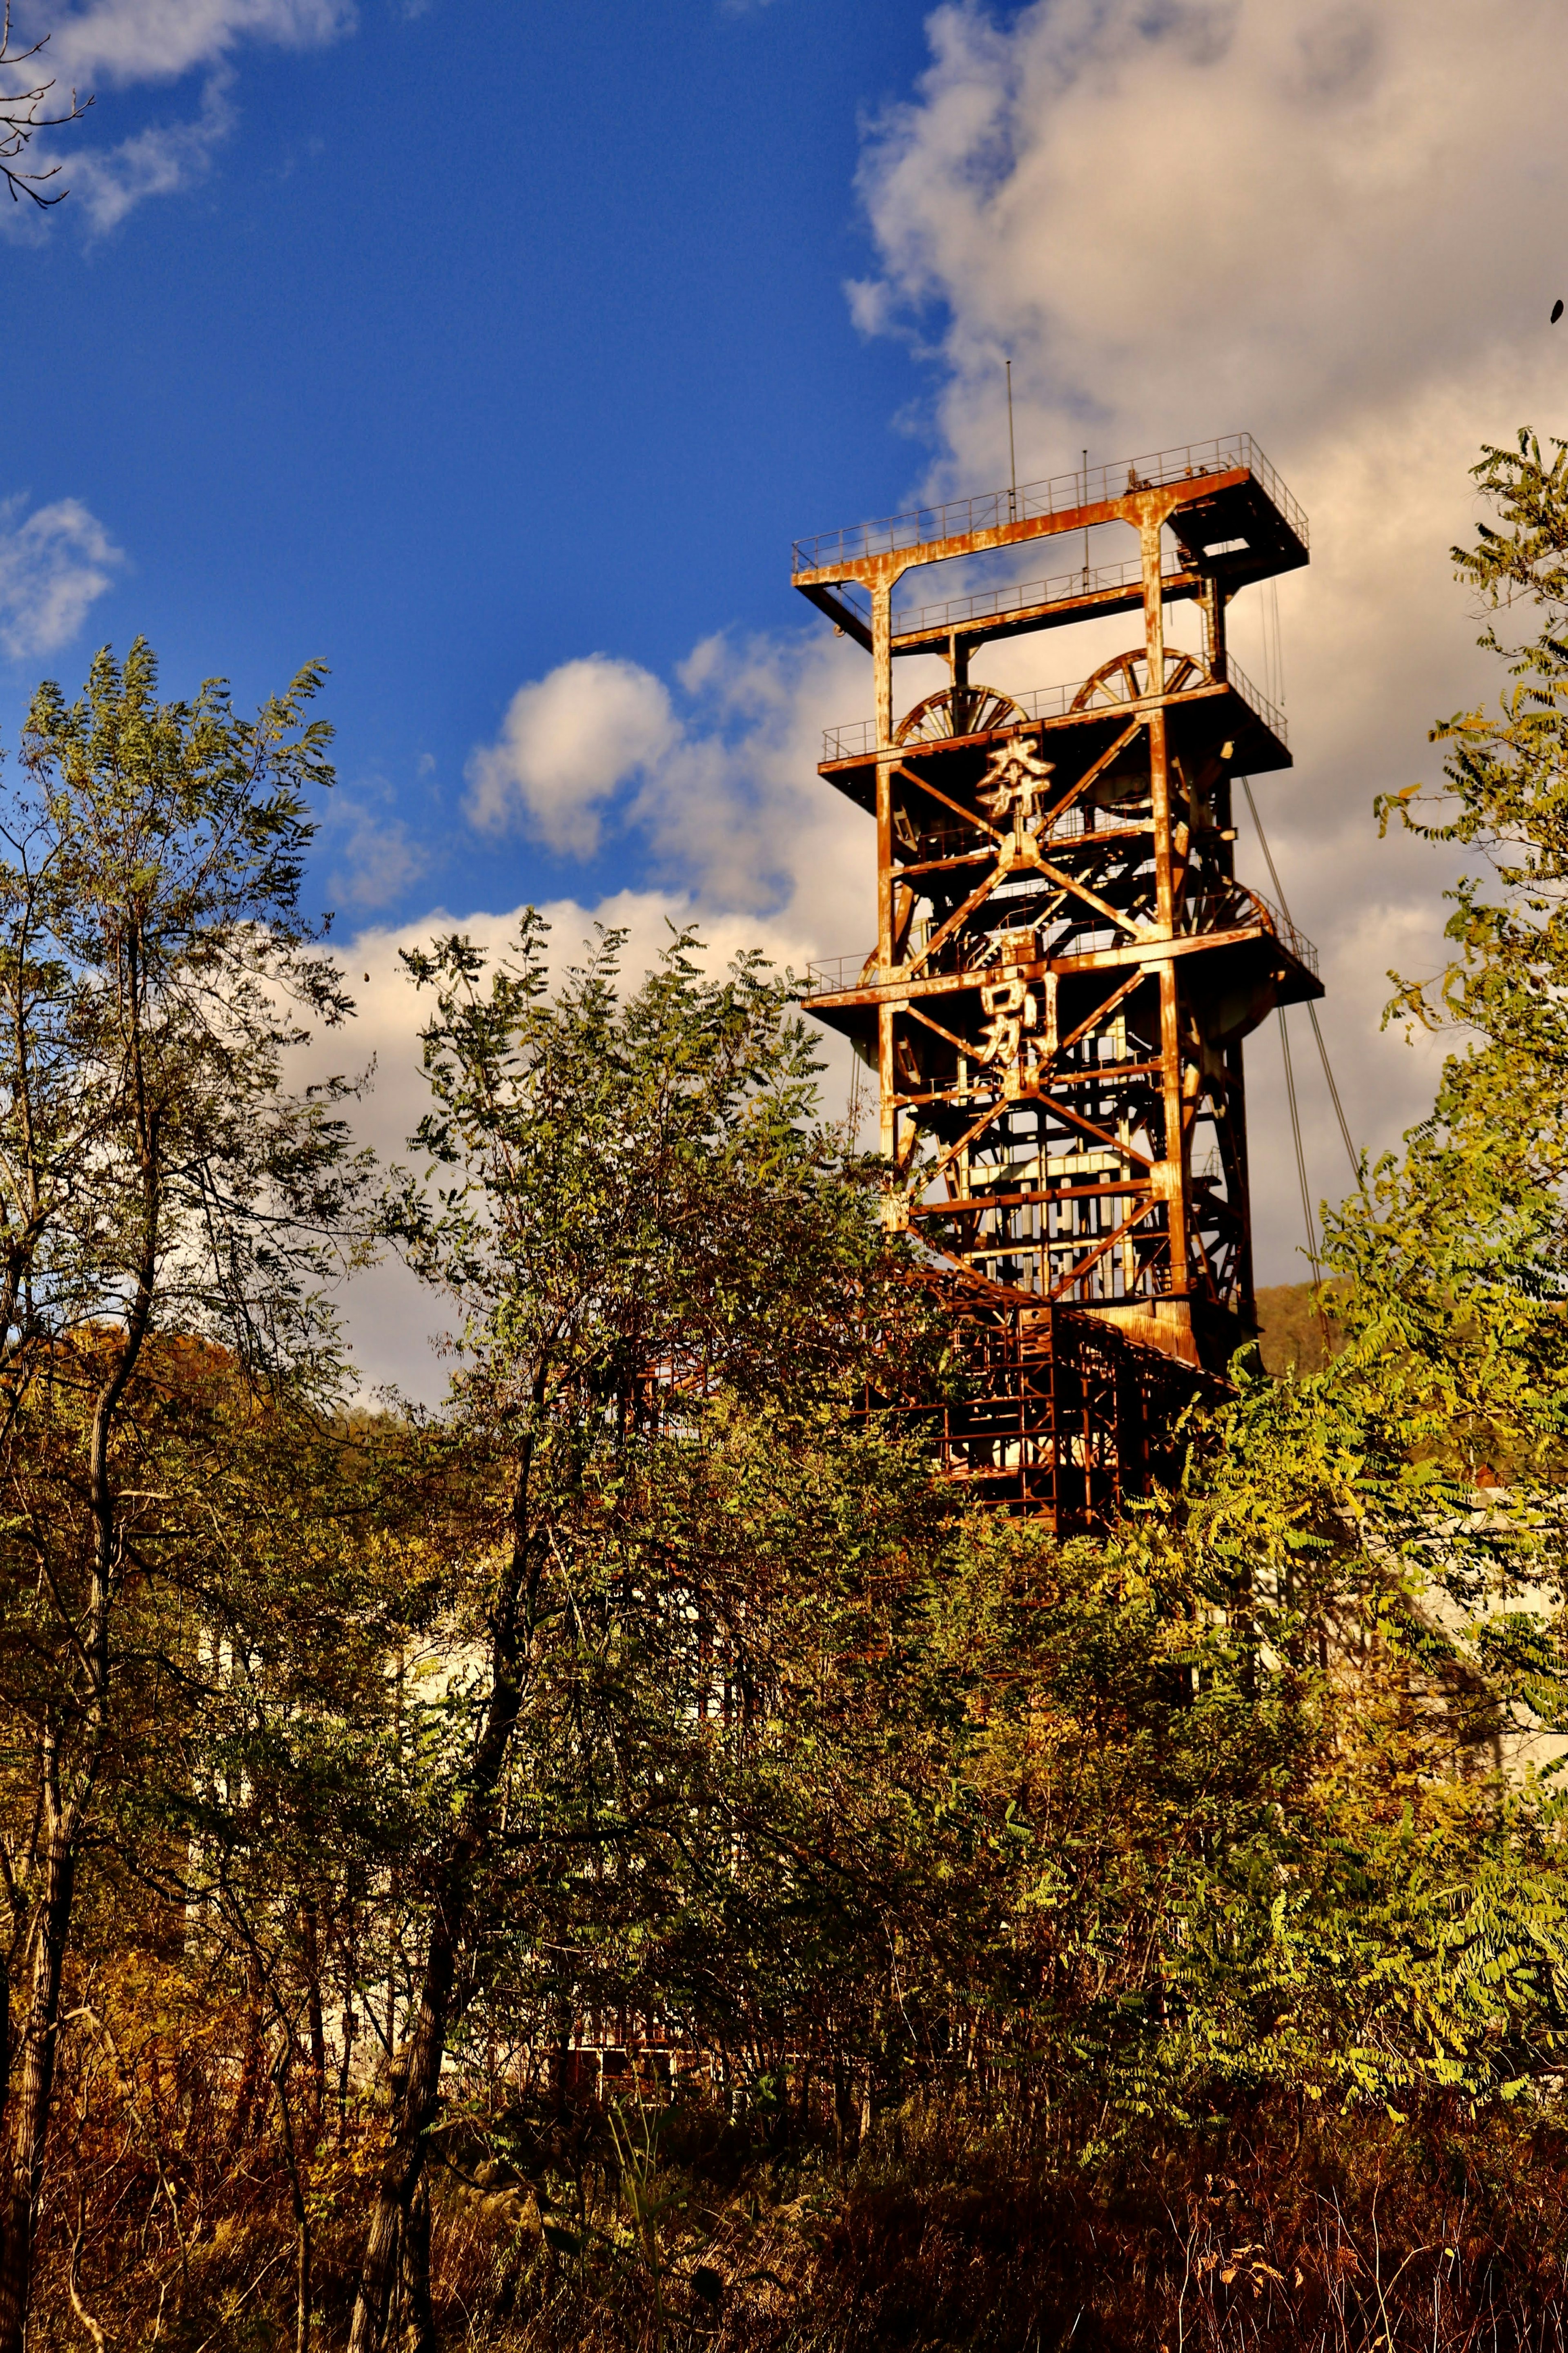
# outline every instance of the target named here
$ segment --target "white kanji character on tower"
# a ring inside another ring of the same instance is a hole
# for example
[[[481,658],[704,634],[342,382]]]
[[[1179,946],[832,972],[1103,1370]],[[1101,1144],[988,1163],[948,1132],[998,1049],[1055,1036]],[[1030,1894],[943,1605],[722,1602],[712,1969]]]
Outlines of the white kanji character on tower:
[[[1016,976],[984,984],[981,989],[982,1007],[990,1020],[976,1050],[976,1059],[986,1067],[1005,1067],[1017,1062],[1024,1031],[1037,1027],[1038,1009],[1034,994],[1025,977]]]
[[[1016,849],[1033,839],[1037,822],[1038,806],[1054,770],[1053,765],[1028,749],[1024,738],[1016,738],[997,747],[990,756],[987,777],[978,796],[984,805],[990,809],[999,825],[1010,824]]]

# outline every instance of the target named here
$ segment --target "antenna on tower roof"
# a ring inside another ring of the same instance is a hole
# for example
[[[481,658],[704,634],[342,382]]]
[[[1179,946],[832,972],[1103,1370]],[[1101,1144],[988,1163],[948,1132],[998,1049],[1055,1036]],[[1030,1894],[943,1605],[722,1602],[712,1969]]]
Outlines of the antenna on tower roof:
[[[1011,361],[1009,355],[1005,362],[1005,371],[1010,461],[1010,491],[1009,519],[1016,522],[1017,513],[1016,453],[1011,383]]]

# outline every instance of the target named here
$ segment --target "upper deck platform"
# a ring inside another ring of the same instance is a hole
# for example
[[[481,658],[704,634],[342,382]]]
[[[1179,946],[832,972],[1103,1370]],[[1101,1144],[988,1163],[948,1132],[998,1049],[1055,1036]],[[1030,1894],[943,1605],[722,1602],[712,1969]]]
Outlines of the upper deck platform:
[[[1039,732],[1043,748],[1051,748],[1062,730],[1082,733],[1086,740],[1085,758],[1094,756],[1103,740],[1159,706],[1178,720],[1184,711],[1203,709],[1215,722],[1209,732],[1229,737],[1236,772],[1259,776],[1292,766],[1285,717],[1230,661],[1223,677],[1207,676],[1194,667],[1194,681],[1179,692],[1129,702],[1086,701],[1089,682],[1062,684],[1014,697],[1025,723],[1012,721],[977,734],[924,739],[889,747],[880,757],[895,756],[900,764],[957,757],[969,763],[1016,733]],[[825,729],[819,774],[865,810],[875,810],[879,752],[875,722],[865,721]]]
[[[1205,577],[1217,580],[1228,591],[1305,565],[1309,559],[1308,522],[1300,508],[1249,433],[1195,443],[815,535],[794,543],[793,584],[850,636],[870,648],[870,599],[855,592],[919,567],[1118,522],[1138,529],[1152,511],[1176,543],[1162,560],[1163,593],[1170,598],[1197,595]],[[893,652],[930,651],[955,633],[973,642],[1134,607],[1142,601],[1142,569],[1135,561],[1068,572],[1023,590],[1012,586],[893,616]]]
[[[1052,577],[907,607],[894,607],[891,613],[891,650],[894,655],[944,653],[955,634],[973,649],[994,640],[1106,615],[1141,610],[1142,600],[1142,565],[1136,557],[1111,565],[1082,565]],[[868,651],[873,650],[870,602],[860,584],[852,581],[807,591],[813,602]],[[1166,550],[1162,565],[1163,596],[1168,603],[1199,596],[1203,575],[1186,566],[1174,550]]]

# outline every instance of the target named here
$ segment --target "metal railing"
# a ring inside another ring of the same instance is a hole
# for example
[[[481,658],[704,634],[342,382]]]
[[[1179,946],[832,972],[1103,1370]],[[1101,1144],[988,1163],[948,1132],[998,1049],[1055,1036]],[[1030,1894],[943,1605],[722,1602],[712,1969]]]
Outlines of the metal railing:
[[[993,618],[1083,596],[1142,587],[1142,560],[1134,558],[1115,565],[1084,567],[1044,580],[979,592],[966,598],[955,598],[919,607],[894,608],[890,619],[895,637],[945,628]],[[1167,548],[1162,559],[1162,577],[1178,576],[1184,568],[1178,552]],[[869,621],[868,599],[864,617]]]
[[[1261,692],[1228,654],[1226,664],[1226,681],[1285,748],[1289,747],[1288,723],[1282,709]]]
[[[875,721],[867,721],[826,728],[823,732],[823,762],[826,763],[869,754],[878,749]]]
[[[805,994],[842,992],[859,986],[868,970],[875,971],[877,951],[875,946],[861,954],[810,960],[806,963]]]
[[[1209,932],[1250,927],[1258,923],[1273,934],[1298,963],[1317,977],[1320,972],[1319,956],[1314,944],[1298,930],[1288,915],[1263,894],[1242,881],[1234,881],[1222,889],[1189,892],[1183,904],[1182,930],[1189,937]]]
[[[1301,510],[1250,434],[1241,433],[1173,448],[966,499],[960,499],[803,538],[794,543],[792,570],[795,575],[886,554],[907,551],[1026,520],[1037,520],[1121,498],[1139,488],[1157,487],[1246,468],[1305,547],[1309,530]]]
[[[1284,713],[1255,687],[1234,661],[1227,659],[1225,681],[1215,681],[1204,677],[1198,686],[1181,690],[1186,693],[1209,691],[1218,682],[1230,687],[1285,747],[1289,742]],[[865,721],[826,729],[823,734],[823,762],[871,756],[878,749],[875,721]],[[1025,723],[1037,723],[1068,716],[1085,681],[1031,691],[1012,698],[1025,713]],[[1161,698],[1145,696],[1125,706],[1133,711]],[[931,739],[928,738],[908,749],[931,749]]]
[[[1205,933],[1259,927],[1270,933],[1302,967],[1319,977],[1320,965],[1316,945],[1299,931],[1288,915],[1263,894],[1244,882],[1235,879],[1218,889],[1189,892],[1181,909],[1181,936],[1200,936]],[[865,953],[808,960],[804,995],[841,993],[876,981],[876,947]],[[1094,945],[1121,944],[1121,936],[1108,930],[1103,935],[1074,933],[1073,954],[1084,954]],[[981,946],[976,964],[994,959],[1002,934],[994,933]],[[908,945],[918,954],[930,925],[921,925]],[[1037,886],[1022,877],[1014,888],[1019,892]],[[1006,895],[1006,885],[993,896]]]

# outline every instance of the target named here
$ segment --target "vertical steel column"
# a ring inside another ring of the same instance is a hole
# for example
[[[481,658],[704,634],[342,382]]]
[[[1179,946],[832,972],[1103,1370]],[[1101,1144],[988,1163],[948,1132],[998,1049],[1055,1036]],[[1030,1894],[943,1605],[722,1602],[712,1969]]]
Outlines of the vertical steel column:
[[[882,748],[877,761],[876,809],[879,888],[877,962],[879,979],[889,977],[894,959],[894,867],[891,799],[894,754]],[[895,1109],[894,1009],[885,1002],[879,1006],[878,1027],[881,1153],[889,1159],[897,1157],[897,1113]],[[881,712],[879,709],[879,732],[882,733]]]
[[[877,741],[879,749],[885,749],[892,743],[892,662],[890,606],[892,589],[897,575],[883,571],[869,585],[872,611],[871,629],[876,705]]]
[[[1250,1203],[1250,1185],[1246,1111],[1243,1042],[1239,1039],[1226,1048],[1226,1112],[1231,1156],[1228,1188],[1241,1219],[1241,1240],[1238,1253],[1238,1272],[1244,1315],[1250,1321],[1255,1313],[1255,1286]]]
[[[1154,1170],[1155,1183],[1164,1197],[1169,1243],[1171,1295],[1184,1300],[1190,1285],[1188,1226],[1178,985],[1174,959],[1167,955],[1159,965],[1162,1079],[1165,1132],[1163,1162]],[[1174,928],[1174,889],[1166,716],[1163,700],[1152,700],[1148,725],[1158,936],[1170,940]],[[1162,698],[1164,685],[1163,596],[1160,558],[1163,503],[1147,495],[1141,502],[1140,522],[1148,695]]]

